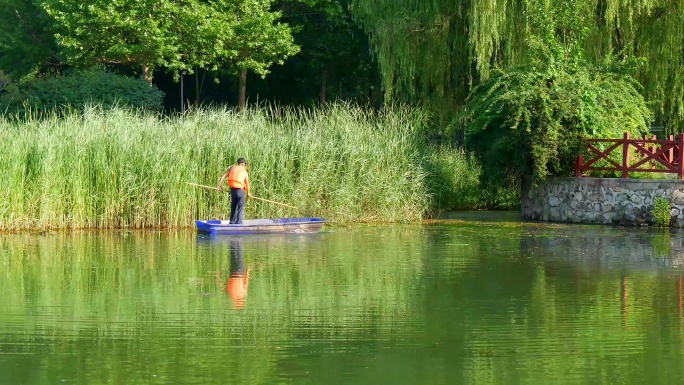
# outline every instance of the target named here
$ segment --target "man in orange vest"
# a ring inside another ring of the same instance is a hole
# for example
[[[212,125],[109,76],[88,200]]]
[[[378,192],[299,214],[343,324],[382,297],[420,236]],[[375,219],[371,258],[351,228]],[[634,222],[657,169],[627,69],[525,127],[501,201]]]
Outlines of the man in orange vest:
[[[239,158],[236,165],[231,166],[218,182],[218,191],[223,191],[223,181],[226,180],[230,188],[231,196],[231,203],[230,224],[242,224],[244,212],[245,194],[249,197],[251,197],[248,174],[246,170],[246,160],[243,158]]]
[[[242,243],[240,239],[231,239],[230,244],[230,274],[226,286],[227,293],[233,301],[233,309],[243,309],[248,290],[250,275],[250,268],[245,266]]]

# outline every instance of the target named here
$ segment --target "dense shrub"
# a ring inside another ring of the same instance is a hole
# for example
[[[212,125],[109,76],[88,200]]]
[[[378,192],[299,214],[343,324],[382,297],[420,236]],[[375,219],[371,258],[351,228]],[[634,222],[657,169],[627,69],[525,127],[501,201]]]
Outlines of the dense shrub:
[[[655,218],[658,225],[662,227],[666,227],[670,226],[671,220],[671,209],[669,201],[661,197],[657,197],[654,201],[654,205],[653,214]]]
[[[41,111],[69,106],[79,108],[87,104],[95,104],[105,107],[119,106],[156,110],[161,109],[164,95],[162,91],[140,79],[115,74],[100,70],[92,70],[72,74],[41,79],[33,79],[8,85],[4,94],[0,100],[0,104],[6,109],[13,111],[18,109],[29,108]]]
[[[575,158],[583,151],[582,139],[595,137],[604,138],[621,138],[624,132],[630,132],[633,137],[645,133],[652,118],[652,114],[632,78],[619,72],[573,64],[556,63],[541,67],[523,67],[497,72],[473,91],[466,108],[468,143],[482,161],[484,174],[495,180],[504,181],[530,174],[537,181],[543,180],[547,175],[571,175]]]
[[[427,185],[433,199],[432,208],[436,211],[448,211],[470,209],[512,209],[520,206],[520,190],[515,182],[506,187],[491,184],[482,177],[482,168],[475,156],[470,152],[462,148],[453,148],[449,146],[442,146],[430,151],[424,165],[428,176]]]

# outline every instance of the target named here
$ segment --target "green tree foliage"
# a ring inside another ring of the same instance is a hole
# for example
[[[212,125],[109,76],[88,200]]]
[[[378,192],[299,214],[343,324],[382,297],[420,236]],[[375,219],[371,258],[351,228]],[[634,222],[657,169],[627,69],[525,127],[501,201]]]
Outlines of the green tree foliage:
[[[273,0],[245,0],[237,2],[233,0],[216,0],[214,4],[218,13],[230,13],[239,15],[235,28],[235,38],[231,43],[231,53],[222,57],[229,59],[234,66],[240,70],[248,70],[263,76],[267,74],[269,66],[274,63],[282,64],[284,59],[299,52],[299,47],[294,45],[290,27],[286,24],[278,22],[282,15],[281,12],[275,12],[271,11]]]
[[[490,76],[494,70],[528,65],[534,58],[533,37],[546,37],[550,34],[560,41],[575,44],[584,51],[589,62],[598,65],[609,55],[620,58],[643,57],[647,63],[634,76],[643,86],[642,93],[646,99],[654,101],[653,111],[670,132],[684,130],[684,7],[682,1],[660,0],[505,0],[495,2],[488,0],[353,0],[353,11],[371,35],[373,46],[380,64],[386,93],[397,99],[426,102],[442,111],[455,111],[461,108],[472,88]],[[554,29],[549,29],[547,24],[553,24]]]
[[[322,101],[352,101],[356,103],[378,105],[382,98],[379,73],[370,48],[367,35],[357,23],[353,21],[346,0],[317,0],[313,1],[287,0],[278,0],[273,5],[273,10],[282,13],[281,21],[291,26],[295,44],[301,48],[300,52],[284,61],[282,65],[276,63],[270,67],[267,76],[249,72],[247,79],[247,97],[252,101],[272,101],[279,105],[302,105],[313,106]],[[201,86],[202,101],[206,103],[238,102],[234,94],[226,95],[225,89],[237,87],[237,79],[233,77],[236,72],[227,70],[207,75],[208,80],[213,75],[218,75],[220,85],[210,81]],[[172,95],[175,89],[169,89],[166,95]],[[197,94],[190,89],[191,99]],[[161,76],[157,76],[157,81],[163,81]],[[174,96],[170,96],[171,100],[179,100]]]
[[[496,183],[517,181],[523,175],[532,175],[538,182],[548,175],[571,175],[574,160],[583,149],[582,138],[598,137],[619,138],[625,132],[630,132],[634,137],[646,132],[653,116],[638,90],[634,80],[628,76],[582,66],[573,66],[565,62],[556,63],[552,62],[543,68],[518,67],[504,71],[496,71],[485,81],[475,88],[465,108],[465,116],[469,123],[467,127],[468,143],[482,159],[484,174]]]
[[[150,87],[145,81],[98,70],[92,70],[85,72],[62,76],[51,77],[46,79],[33,79],[10,85],[8,91],[0,100],[0,107],[14,111],[28,105],[33,109],[44,111],[50,111],[56,108],[68,106],[80,108],[88,104],[95,104],[104,107],[130,107],[154,110],[161,110],[164,94],[155,87]]]
[[[1,71],[0,72],[0,92],[4,90],[5,87],[9,84],[10,84],[10,80],[8,76],[6,75]]]
[[[380,95],[373,93],[372,87],[379,83],[377,71],[370,52],[367,35],[352,18],[349,8],[350,0],[281,0],[276,7],[283,12],[283,19],[293,26],[295,43],[301,47],[301,52],[286,64],[288,72],[308,90],[317,90],[317,98],[320,103],[343,97],[359,100],[377,99]]]
[[[331,98],[378,99],[379,93],[372,89],[379,81],[366,34],[351,17],[348,0],[174,0],[152,1],[92,0],[84,3],[71,0],[0,0],[0,69],[17,81],[25,77],[56,75],[103,65],[109,70],[128,75],[143,74],[150,82],[153,72],[157,78],[154,83],[168,92],[171,103],[181,99],[175,92],[178,86],[170,83],[179,80],[179,74],[201,72],[193,90],[195,102],[200,103],[200,80],[216,80],[216,85],[208,81],[203,94],[209,102],[238,102],[232,95],[226,95],[226,88],[232,89],[240,79],[243,92],[238,96],[245,98],[246,81],[249,77],[251,94],[286,103],[308,104],[317,99],[326,100]],[[272,80],[263,80],[275,66],[277,72]],[[295,55],[302,46],[304,50],[301,55]]]
[[[263,74],[272,63],[281,60],[296,52],[288,25],[277,22],[280,14],[269,11],[271,0],[242,0],[238,1],[218,0],[207,1],[195,0],[144,0],[138,1],[114,0],[92,0],[85,4],[81,1],[69,0],[49,0],[41,2],[41,7],[54,21],[53,31],[68,63],[87,68],[99,63],[106,64],[137,66],[141,68],[146,80],[151,81],[152,71],[158,67],[176,73],[181,70],[193,71],[196,67],[215,70],[222,64],[230,63],[240,69],[247,69]]]
[[[0,0],[0,69],[14,79],[18,79],[29,74],[40,72],[48,72],[53,69],[61,67],[62,63],[52,29],[53,21],[41,8],[42,1],[32,0]]]
[[[147,80],[151,80],[151,71],[160,67],[173,71],[186,68],[194,58],[187,53],[189,47],[206,38],[205,34],[210,30],[209,8],[206,4],[190,1],[182,5],[178,2],[145,0],[132,2],[128,1],[93,0],[84,5],[82,1],[64,0],[53,0],[43,3],[44,10],[55,20],[56,38],[70,63],[84,67],[89,67],[97,63],[133,65],[141,67]],[[189,33],[194,26],[195,34]]]
[[[546,8],[537,9],[529,15],[528,22],[540,34],[529,38],[527,44],[531,55],[526,64],[503,70],[495,70],[472,91],[464,109],[470,145],[482,159],[486,177],[495,182],[518,180],[524,175],[532,175],[537,182],[549,175],[570,175],[575,158],[584,150],[582,139],[594,137],[620,137],[626,131],[636,136],[647,131],[653,115],[639,91],[639,84],[629,75],[639,65],[638,61],[607,58],[598,66],[587,62],[582,44],[585,33],[571,7],[567,6],[558,9],[553,20],[545,16]]]
[[[80,68],[90,68],[98,64],[135,67],[141,69],[144,79],[151,84],[153,71],[157,69],[164,69],[174,74],[174,78],[178,78],[181,71],[193,72],[199,67],[213,72],[222,69],[234,74],[240,74],[240,107],[244,106],[247,72],[252,71],[264,77],[273,63],[282,63],[284,59],[296,53],[299,49],[293,42],[290,27],[286,24],[279,22],[280,12],[271,12],[272,0],[144,0],[138,1],[116,0],[91,0],[86,4],[76,0],[47,0],[39,3],[40,9],[50,16],[53,22],[51,30],[67,63]]]
[[[247,72],[252,71],[262,76],[266,76],[269,67],[274,63],[283,64],[284,59],[299,52],[299,47],[294,44],[290,27],[286,24],[280,23],[281,13],[271,11],[273,0],[214,0],[213,5],[215,12],[224,15],[239,15],[234,25],[234,36],[223,52],[217,52],[216,63],[222,63],[229,73],[238,74],[240,79],[239,88],[239,108],[244,108],[246,101],[246,90]]]

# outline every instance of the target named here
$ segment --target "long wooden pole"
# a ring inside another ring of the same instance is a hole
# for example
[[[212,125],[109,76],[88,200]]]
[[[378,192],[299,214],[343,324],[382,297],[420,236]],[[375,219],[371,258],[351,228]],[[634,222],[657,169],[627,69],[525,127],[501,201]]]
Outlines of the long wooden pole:
[[[204,185],[188,182],[185,183],[194,186],[200,187],[208,189],[216,190],[217,191],[221,191],[218,188],[210,186]]]
[[[270,203],[283,206],[294,209],[297,209],[297,207],[283,203],[266,199],[253,196],[250,197],[253,199],[255,199]]]
[[[250,197],[253,199],[260,200],[266,202],[274,204],[283,206],[294,209],[297,209],[297,207],[283,203],[266,199],[253,196]],[[194,186],[219,191],[226,192],[228,191],[219,190],[219,189],[215,187],[198,184],[189,182],[185,182],[188,184]]]

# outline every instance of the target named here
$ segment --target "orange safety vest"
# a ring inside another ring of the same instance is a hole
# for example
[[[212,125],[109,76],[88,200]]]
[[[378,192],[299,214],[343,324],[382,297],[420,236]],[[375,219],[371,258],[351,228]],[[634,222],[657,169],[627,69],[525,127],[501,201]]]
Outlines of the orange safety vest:
[[[240,309],[244,307],[245,299],[247,295],[248,289],[249,279],[249,275],[235,274],[230,276],[228,280],[226,289],[229,295],[233,301],[235,309]]]
[[[248,174],[244,166],[235,165],[231,169],[228,176],[228,186],[231,188],[236,188],[243,189],[249,192]]]

